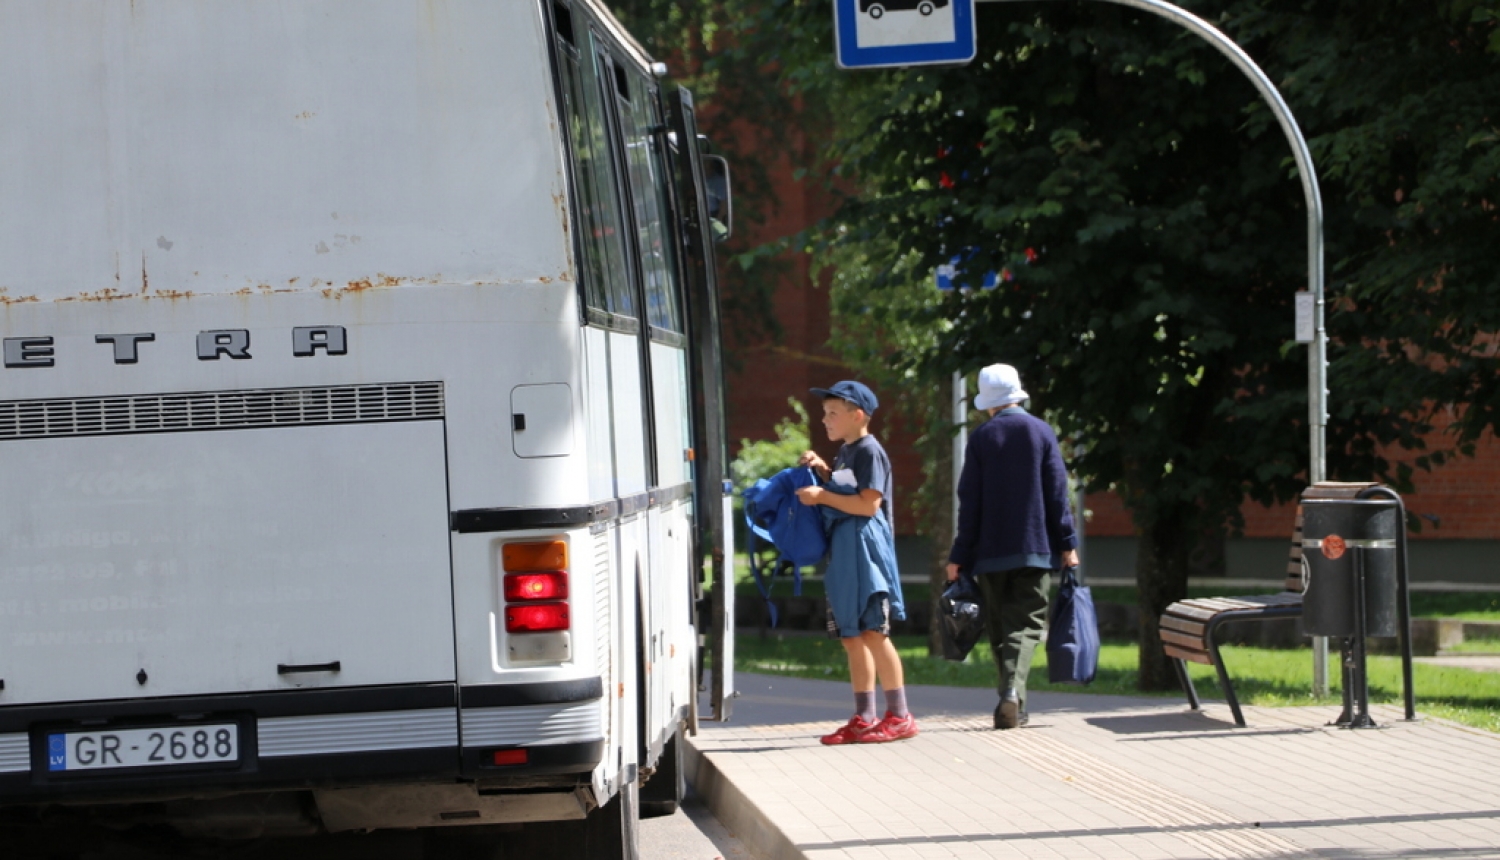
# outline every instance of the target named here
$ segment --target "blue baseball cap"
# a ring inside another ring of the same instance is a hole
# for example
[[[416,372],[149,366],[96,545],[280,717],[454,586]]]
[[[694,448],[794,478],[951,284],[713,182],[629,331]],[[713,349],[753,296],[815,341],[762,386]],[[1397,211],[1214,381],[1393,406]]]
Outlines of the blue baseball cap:
[[[842,399],[848,401],[868,414],[872,414],[878,407],[878,400],[870,388],[857,381],[845,380],[836,383],[828,389],[818,388],[809,389],[814,393],[826,398],[831,397]]]

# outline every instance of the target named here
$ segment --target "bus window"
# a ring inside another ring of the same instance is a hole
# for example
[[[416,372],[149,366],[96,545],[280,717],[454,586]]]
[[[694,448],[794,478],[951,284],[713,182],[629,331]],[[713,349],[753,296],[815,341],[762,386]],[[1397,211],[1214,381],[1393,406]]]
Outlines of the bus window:
[[[715,241],[723,242],[732,236],[732,199],[730,187],[730,175],[728,162],[723,156],[704,154],[703,161],[708,212]]]
[[[613,171],[598,63],[605,61],[595,52],[593,61],[584,61],[580,50],[561,36],[558,41],[569,131],[572,144],[580,208],[580,245],[583,254],[581,278],[591,322],[608,322],[636,316],[624,246],[624,229],[618,189]]]
[[[656,335],[669,332],[681,335],[684,331],[676,269],[668,223],[667,176],[662,149],[663,138],[652,130],[661,128],[664,121],[654,92],[642,75],[630,74],[627,81],[627,98],[620,99],[620,114],[628,155],[628,171],[634,203],[636,235],[645,287],[647,321]]]

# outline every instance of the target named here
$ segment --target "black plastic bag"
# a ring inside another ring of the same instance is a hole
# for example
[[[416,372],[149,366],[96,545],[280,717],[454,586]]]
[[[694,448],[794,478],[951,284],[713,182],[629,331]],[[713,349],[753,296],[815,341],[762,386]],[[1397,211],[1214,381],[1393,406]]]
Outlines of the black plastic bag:
[[[944,659],[962,662],[984,633],[984,623],[982,598],[976,583],[966,573],[961,575],[948,585],[939,601],[940,631]]]

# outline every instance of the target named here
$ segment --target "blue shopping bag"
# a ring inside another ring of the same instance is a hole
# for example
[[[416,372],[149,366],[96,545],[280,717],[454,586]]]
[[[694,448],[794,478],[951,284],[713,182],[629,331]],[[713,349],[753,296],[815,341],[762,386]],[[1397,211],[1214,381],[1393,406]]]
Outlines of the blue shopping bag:
[[[1046,645],[1049,681],[1053,683],[1088,684],[1096,675],[1100,643],[1096,612],[1089,587],[1081,584],[1076,566],[1063,570],[1058,591],[1052,607]]]

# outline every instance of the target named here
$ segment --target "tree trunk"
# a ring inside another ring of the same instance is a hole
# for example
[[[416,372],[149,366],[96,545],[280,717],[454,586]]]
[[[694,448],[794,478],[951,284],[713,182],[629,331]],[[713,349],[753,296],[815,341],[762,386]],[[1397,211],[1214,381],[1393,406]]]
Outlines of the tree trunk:
[[[1159,630],[1159,618],[1167,606],[1186,597],[1188,574],[1195,542],[1191,531],[1183,528],[1182,523],[1193,521],[1191,517],[1162,516],[1140,536],[1136,567],[1140,611],[1139,670],[1138,686],[1143,691],[1175,690],[1179,683],[1170,662],[1163,653]]]
[[[1226,538],[1225,528],[1220,527],[1203,529],[1197,536],[1194,547],[1190,551],[1188,574],[1194,578],[1223,578],[1227,575]]]

